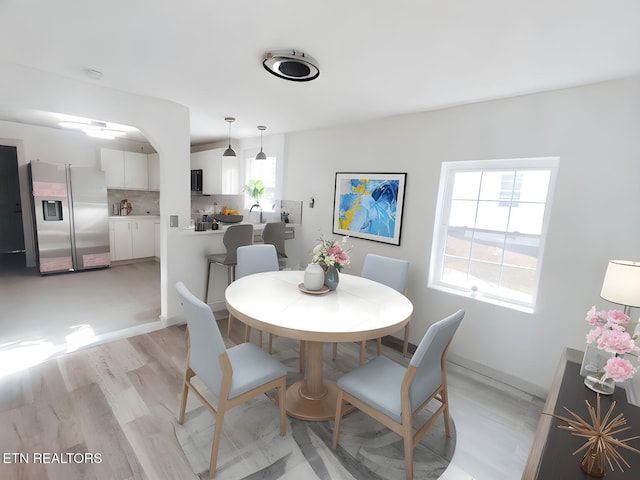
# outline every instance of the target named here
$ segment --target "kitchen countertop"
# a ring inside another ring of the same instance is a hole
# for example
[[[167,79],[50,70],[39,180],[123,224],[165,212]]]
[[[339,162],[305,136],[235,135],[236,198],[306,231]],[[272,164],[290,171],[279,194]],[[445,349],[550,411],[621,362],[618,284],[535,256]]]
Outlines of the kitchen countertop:
[[[233,225],[248,224],[253,225],[254,232],[259,232],[263,230],[266,223],[258,224],[254,224],[247,222],[240,222],[232,224],[227,224],[219,223],[219,230],[213,230],[209,229],[204,231],[196,231],[194,227],[185,227],[177,229],[189,234],[193,233],[200,235],[214,234],[215,235],[219,234],[224,233],[227,228]],[[298,224],[286,224],[285,229],[290,231],[295,229]],[[175,228],[170,229],[175,231]]]
[[[144,219],[148,219],[159,220],[161,216],[157,215],[152,215],[148,214],[150,215],[125,215],[113,216],[109,216],[109,220],[119,220]]]

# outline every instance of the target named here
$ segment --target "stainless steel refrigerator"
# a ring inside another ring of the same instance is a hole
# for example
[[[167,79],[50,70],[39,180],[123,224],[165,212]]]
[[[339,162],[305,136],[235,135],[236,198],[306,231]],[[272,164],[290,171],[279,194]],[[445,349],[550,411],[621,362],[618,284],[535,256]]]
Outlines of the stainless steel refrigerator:
[[[110,263],[107,190],[104,172],[92,167],[48,163],[39,161],[31,161],[30,170],[36,238],[37,263],[41,274],[57,273],[108,267]]]

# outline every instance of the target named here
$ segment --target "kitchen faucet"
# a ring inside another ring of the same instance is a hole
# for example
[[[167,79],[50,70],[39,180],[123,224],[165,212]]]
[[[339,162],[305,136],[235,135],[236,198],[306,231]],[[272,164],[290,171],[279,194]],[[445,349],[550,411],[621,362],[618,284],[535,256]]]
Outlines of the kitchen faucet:
[[[252,212],[255,207],[259,208],[259,223],[262,224],[263,222],[263,214],[262,207],[257,203],[253,205],[252,205],[249,211],[250,214]]]

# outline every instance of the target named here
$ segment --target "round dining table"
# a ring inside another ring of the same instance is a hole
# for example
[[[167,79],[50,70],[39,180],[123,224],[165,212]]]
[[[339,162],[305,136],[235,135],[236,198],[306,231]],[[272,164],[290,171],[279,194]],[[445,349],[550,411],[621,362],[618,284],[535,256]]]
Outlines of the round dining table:
[[[306,342],[306,361],[305,378],[288,387],[286,395],[286,410],[291,417],[309,421],[323,421],[333,419],[335,415],[337,392],[336,383],[323,377],[323,342],[344,342],[368,340],[390,334],[402,328],[409,322],[413,309],[412,303],[406,296],[383,284],[358,276],[341,273],[337,290],[322,293],[304,291],[303,271],[276,271],[255,274],[240,278],[229,285],[224,294],[229,314],[251,327],[277,335]]]

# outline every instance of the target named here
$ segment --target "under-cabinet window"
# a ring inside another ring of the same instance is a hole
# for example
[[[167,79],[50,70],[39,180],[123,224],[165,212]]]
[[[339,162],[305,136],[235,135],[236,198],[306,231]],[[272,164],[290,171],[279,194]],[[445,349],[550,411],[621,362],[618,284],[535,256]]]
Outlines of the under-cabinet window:
[[[442,165],[428,286],[530,312],[534,310],[552,196],[559,158],[532,158],[523,159],[447,162]]]

